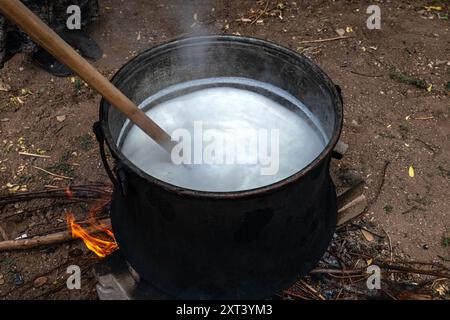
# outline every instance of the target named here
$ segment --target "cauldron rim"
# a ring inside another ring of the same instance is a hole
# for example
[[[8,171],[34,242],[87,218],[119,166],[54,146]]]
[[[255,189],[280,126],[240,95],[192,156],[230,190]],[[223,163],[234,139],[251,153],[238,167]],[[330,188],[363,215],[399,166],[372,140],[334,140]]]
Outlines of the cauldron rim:
[[[116,85],[120,75],[133,65],[143,55],[155,54],[156,55],[163,53],[173,48],[180,47],[184,45],[195,45],[204,43],[210,45],[217,43],[232,42],[265,47],[279,52],[297,60],[301,60],[319,77],[332,93],[334,110],[334,126],[331,137],[326,146],[317,157],[306,166],[294,174],[286,178],[271,184],[253,189],[238,191],[216,192],[195,190],[181,187],[166,182],[156,178],[146,173],[138,167],[133,164],[118,148],[114,142],[107,122],[108,116],[108,103],[103,97],[100,104],[99,120],[104,138],[114,158],[125,165],[140,177],[153,184],[169,192],[173,192],[185,196],[198,198],[239,199],[257,196],[282,189],[297,181],[313,170],[328,158],[337,143],[341,133],[343,125],[343,103],[340,97],[340,93],[337,89],[333,82],[323,70],[306,57],[290,49],[270,41],[254,37],[227,35],[208,35],[204,36],[182,37],[155,46],[143,51],[125,64],[117,71],[111,80]]]

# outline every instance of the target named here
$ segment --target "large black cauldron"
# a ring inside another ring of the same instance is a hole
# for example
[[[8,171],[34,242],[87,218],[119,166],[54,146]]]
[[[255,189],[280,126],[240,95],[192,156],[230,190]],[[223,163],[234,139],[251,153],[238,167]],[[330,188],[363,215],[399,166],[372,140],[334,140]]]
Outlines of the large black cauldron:
[[[215,77],[243,77],[263,81],[284,89],[304,103],[320,121],[329,141],[322,153],[305,168],[285,180],[260,188],[247,191],[217,193],[201,192],[180,188],[156,179],[137,168],[122,154],[117,146],[119,134],[126,118],[106,101],[101,101],[100,122],[95,128],[101,146],[102,158],[115,187],[111,209],[112,226],[122,254],[141,277],[162,291],[176,298],[264,298],[288,286],[315,266],[329,245],[335,228],[337,210],[335,189],[329,175],[329,165],[332,151],[340,134],[342,122],[342,103],[339,92],[328,77],[315,65],[303,56],[275,44],[256,39],[228,36],[207,36],[179,40],[158,46],[144,52],[124,66],[114,77],[113,83],[137,104],[168,86],[196,79]],[[105,140],[116,162],[114,173],[109,170],[104,153]]]

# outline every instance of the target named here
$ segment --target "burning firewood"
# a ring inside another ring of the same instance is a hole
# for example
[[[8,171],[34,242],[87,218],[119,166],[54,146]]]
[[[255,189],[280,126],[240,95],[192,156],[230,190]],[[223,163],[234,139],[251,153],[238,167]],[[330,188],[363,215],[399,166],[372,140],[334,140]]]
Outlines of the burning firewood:
[[[9,240],[3,235],[4,241],[0,243],[0,251],[13,250],[22,250],[41,246],[57,244],[79,238],[82,239],[86,246],[100,257],[104,257],[118,248],[111,229],[111,224],[109,219],[99,219],[99,215],[105,211],[109,204],[111,195],[110,187],[98,185],[88,185],[86,186],[75,186],[37,192],[29,192],[11,195],[0,196],[0,205],[5,205],[15,203],[40,199],[51,199],[86,202],[91,203],[88,220],[78,224],[70,211],[67,215],[68,230],[49,234],[42,236],[37,236],[23,239]],[[81,225],[87,225],[85,228]]]
[[[29,249],[47,245],[52,245],[61,243],[69,241],[75,239],[74,235],[72,231],[67,230],[43,236],[37,236],[30,239],[11,240],[0,242],[0,251],[13,250],[18,250]],[[84,229],[84,233],[85,232],[90,235],[104,231],[97,226],[90,226]],[[110,228],[110,219],[105,219],[98,222],[104,227]]]

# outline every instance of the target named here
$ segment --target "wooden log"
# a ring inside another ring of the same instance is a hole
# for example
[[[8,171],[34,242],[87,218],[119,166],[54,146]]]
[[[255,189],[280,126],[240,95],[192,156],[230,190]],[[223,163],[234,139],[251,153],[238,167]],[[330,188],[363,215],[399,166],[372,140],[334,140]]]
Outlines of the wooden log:
[[[350,221],[354,219],[364,212],[366,206],[367,200],[365,195],[363,194],[365,183],[366,182],[362,181],[354,186],[350,188],[338,196],[337,202],[338,206],[338,210],[337,227],[341,226]]]
[[[72,233],[68,230],[43,236],[39,236],[28,239],[11,240],[0,242],[0,251],[15,250],[21,250],[39,247],[41,246],[57,244],[73,240]],[[89,233],[95,234],[99,232],[98,228],[90,226],[92,227],[86,227],[85,230]],[[110,227],[111,224],[109,218],[104,220],[100,220],[99,223],[105,226]]]

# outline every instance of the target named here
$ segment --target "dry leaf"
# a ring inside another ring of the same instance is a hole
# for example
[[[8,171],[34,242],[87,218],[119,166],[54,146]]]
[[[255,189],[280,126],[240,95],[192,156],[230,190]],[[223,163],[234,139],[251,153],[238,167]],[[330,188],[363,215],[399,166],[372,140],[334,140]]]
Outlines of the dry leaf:
[[[367,241],[372,242],[374,241],[374,237],[372,233],[366,230],[362,229],[361,230],[361,231],[364,237]]]

